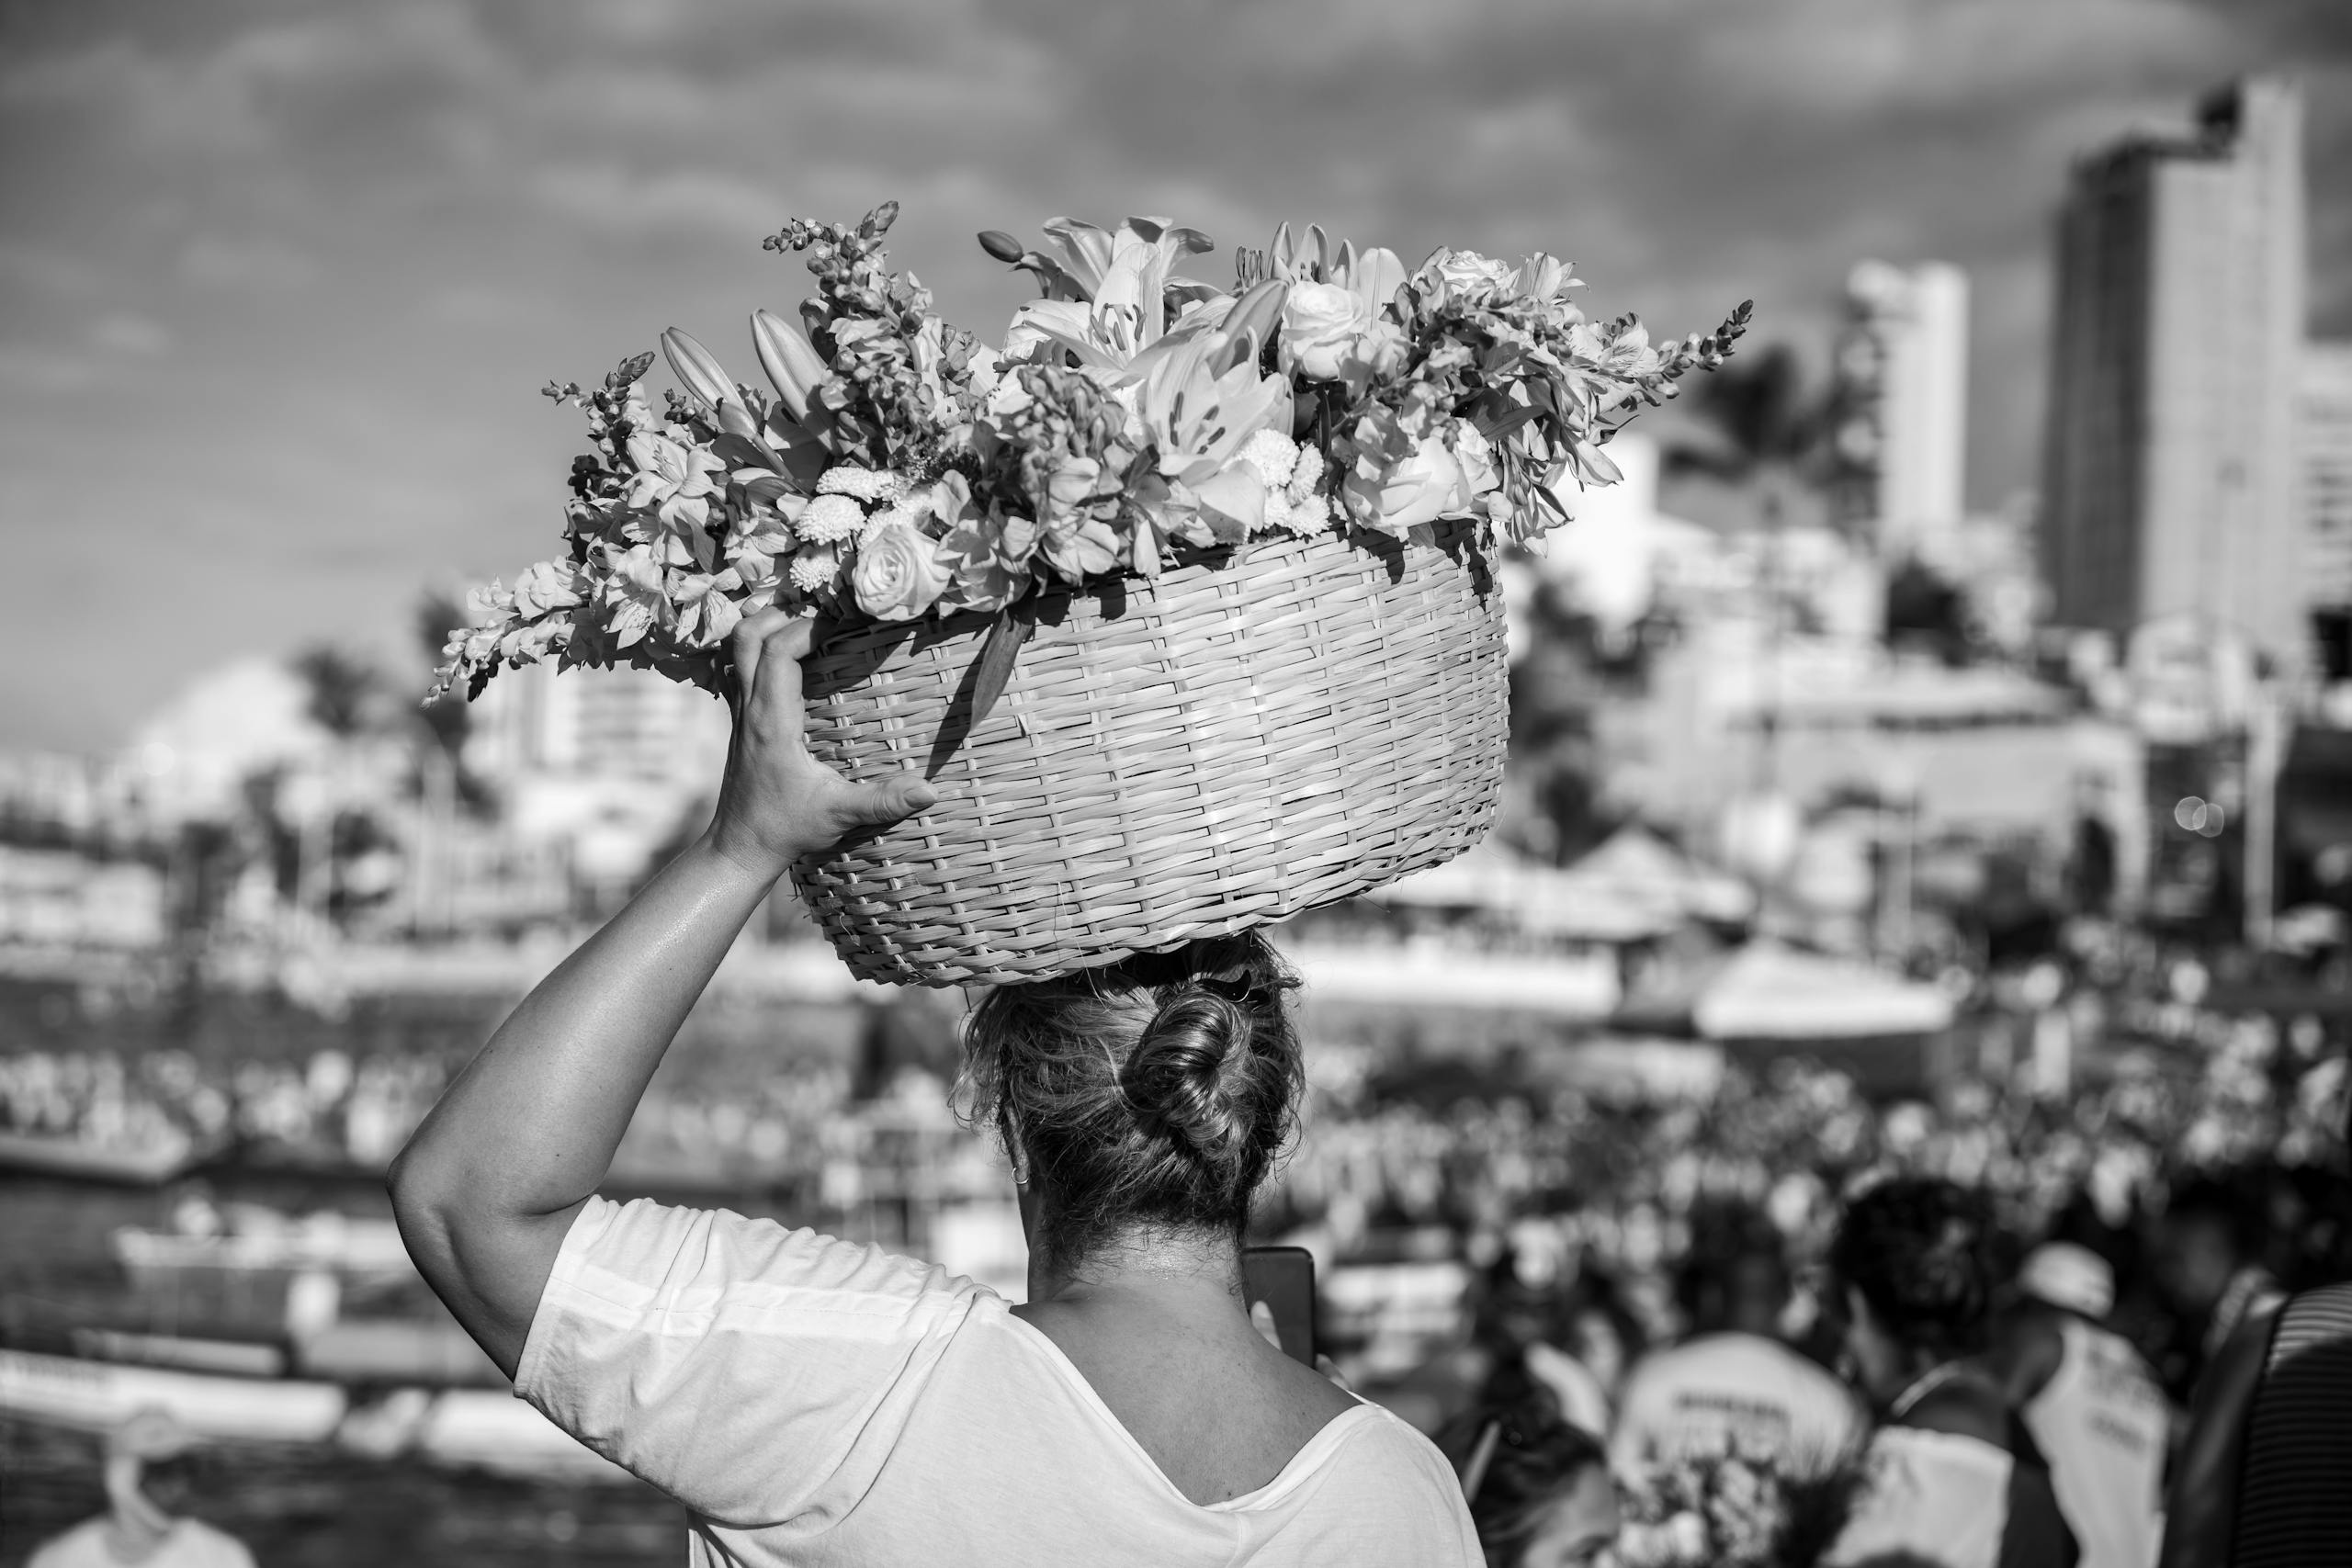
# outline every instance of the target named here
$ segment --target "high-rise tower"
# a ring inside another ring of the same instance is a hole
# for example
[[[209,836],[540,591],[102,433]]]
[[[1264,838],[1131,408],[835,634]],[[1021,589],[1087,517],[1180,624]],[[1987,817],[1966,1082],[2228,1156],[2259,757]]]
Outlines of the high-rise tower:
[[[1854,267],[1846,288],[1849,324],[1838,358],[1849,408],[1838,434],[1840,458],[1856,482],[1848,487],[1845,509],[1854,521],[1873,526],[1879,553],[1888,559],[1914,554],[1941,562],[1964,516],[1965,423],[1968,362],[1968,290],[1966,274],[1944,263],[1898,266],[1872,259]]]
[[[2134,138],[2084,160],[2075,170],[2060,224],[2052,398],[2047,429],[2041,547],[2057,624],[2127,634],[2148,620],[2185,615],[2243,637],[2285,667],[2301,668],[2311,643],[2297,502],[2297,404],[2304,323],[2305,233],[2301,94],[2291,83],[2255,78],[2217,93],[2202,108],[2195,133],[2177,139]]]

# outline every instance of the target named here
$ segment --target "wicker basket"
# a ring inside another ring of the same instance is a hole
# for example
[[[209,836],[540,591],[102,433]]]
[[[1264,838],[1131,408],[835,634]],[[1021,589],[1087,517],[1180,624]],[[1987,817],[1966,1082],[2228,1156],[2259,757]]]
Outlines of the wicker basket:
[[[917,625],[867,625],[827,639],[804,663],[809,750],[855,781],[916,771],[933,779],[942,798],[922,816],[798,863],[794,878],[806,903],[852,971],[867,979],[938,987],[1039,979],[1281,919],[1452,859],[1484,836],[1497,802],[1506,747],[1506,658],[1500,594],[1466,525],[1441,525],[1437,543],[1376,549],[1335,537],[1255,541],[1225,560],[1046,600],[1002,695],[974,731],[969,720],[978,655],[991,621],[977,615]]]

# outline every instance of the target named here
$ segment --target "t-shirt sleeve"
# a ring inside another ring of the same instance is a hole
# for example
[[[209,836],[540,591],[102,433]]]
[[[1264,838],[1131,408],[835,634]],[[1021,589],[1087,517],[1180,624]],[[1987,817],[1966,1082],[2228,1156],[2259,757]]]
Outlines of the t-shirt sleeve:
[[[866,1247],[728,1213],[590,1199],[567,1233],[516,1368],[515,1392],[582,1442],[710,1519],[740,1529],[822,1523],[866,1490],[979,1288],[934,1267]]]
[[[1342,1460],[1325,1468],[1317,1504],[1317,1529],[1312,1540],[1298,1544],[1294,1560],[1303,1568],[1356,1568],[1364,1563],[1412,1564],[1416,1568],[1483,1568],[1486,1560],[1456,1473],[1436,1445],[1400,1418],[1385,1411],[1351,1438]]]

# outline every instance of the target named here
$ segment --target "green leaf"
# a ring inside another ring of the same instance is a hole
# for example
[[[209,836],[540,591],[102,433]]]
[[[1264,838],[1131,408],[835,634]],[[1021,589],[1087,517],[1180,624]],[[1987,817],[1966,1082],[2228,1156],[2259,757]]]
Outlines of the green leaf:
[[[1499,442],[1526,424],[1545,415],[1549,411],[1534,405],[1516,405],[1510,412],[1497,418],[1481,418],[1476,423],[1481,433],[1493,442]]]
[[[1035,630],[1035,621],[1017,604],[1001,609],[991,627],[976,664],[976,682],[972,697],[970,726],[975,731],[992,709],[1008,684],[1019,653]]]

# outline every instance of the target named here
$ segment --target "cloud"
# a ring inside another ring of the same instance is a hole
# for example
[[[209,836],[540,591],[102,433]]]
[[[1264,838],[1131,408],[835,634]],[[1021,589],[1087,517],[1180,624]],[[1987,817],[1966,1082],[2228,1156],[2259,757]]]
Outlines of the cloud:
[[[533,195],[548,209],[582,224],[616,232],[652,233],[700,228],[733,239],[777,226],[786,209],[777,193],[748,179],[704,169],[676,168],[639,175],[615,164],[565,164],[541,169],[532,179]]]
[[[302,248],[262,234],[233,237],[201,232],[190,239],[181,252],[178,265],[182,277],[205,288],[270,292],[304,287],[317,280],[321,271],[318,262]]]
[[[107,367],[97,356],[85,353],[28,344],[0,344],[0,389],[17,391],[27,395],[46,398],[58,394],[82,391],[100,382]]]
[[[458,284],[433,290],[417,303],[416,315],[421,321],[437,325],[469,329],[504,326],[544,320],[550,310],[547,299],[521,290],[502,288],[481,284]]]
[[[172,346],[173,335],[168,330],[150,318],[128,311],[110,311],[95,321],[90,330],[90,339],[98,348],[111,354],[136,358],[154,358],[166,354]]]
[[[1599,310],[1635,308],[1664,332],[1706,325],[1743,296],[1759,299],[1759,332],[1821,354],[1848,267],[1863,254],[1959,261],[1975,279],[1974,493],[1990,503],[2034,475],[2051,214],[2074,156],[2134,125],[2184,120],[2197,94],[2236,71],[2291,64],[2309,80],[2315,321],[2352,333],[2352,8],[2336,0],[1165,0],[1119,7],[1052,0],[253,0],[240,7],[17,7],[0,58],[0,502],[12,520],[24,580],[73,581],[93,539],[132,549],[157,579],[88,658],[73,704],[30,693],[66,613],[33,604],[0,619],[0,720],[89,745],[124,728],[184,649],[224,649],[300,629],[395,639],[412,586],[456,572],[510,570],[548,549],[577,430],[533,395],[547,377],[612,364],[676,321],[732,362],[750,306],[789,307],[806,276],[756,244],[789,214],[851,219],[888,196],[906,204],[891,246],[956,319],[992,333],[1027,289],[971,243],[979,227],[1031,231],[1047,216],[1159,212],[1208,229],[1223,248],[1193,267],[1213,281],[1285,218],[1417,255],[1440,243],[1573,257]]]

